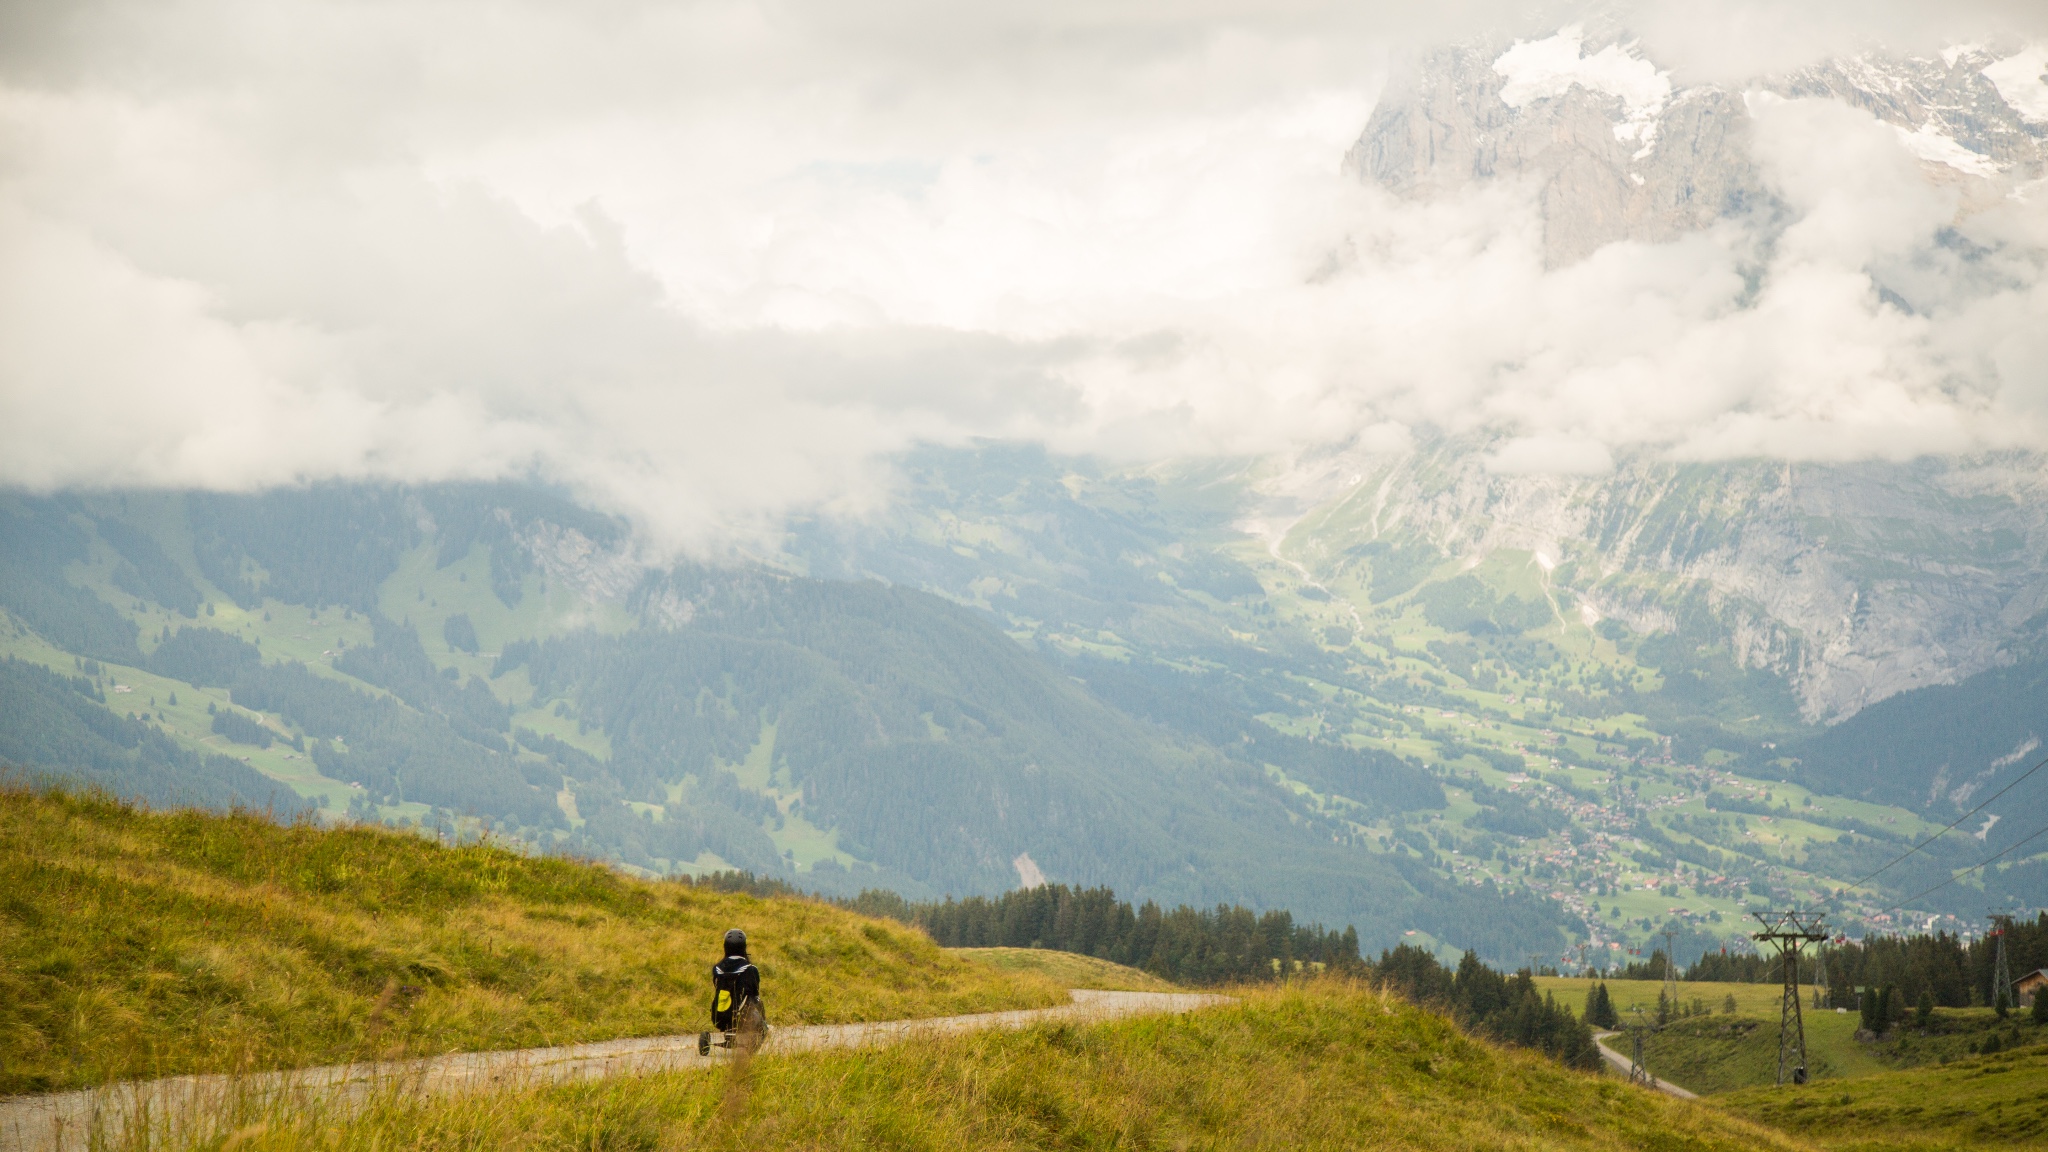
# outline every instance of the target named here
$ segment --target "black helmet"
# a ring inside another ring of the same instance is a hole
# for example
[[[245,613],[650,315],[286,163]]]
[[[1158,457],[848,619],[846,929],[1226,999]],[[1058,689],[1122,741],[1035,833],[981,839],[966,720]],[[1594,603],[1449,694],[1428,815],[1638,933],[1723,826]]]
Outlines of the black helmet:
[[[747,956],[747,938],[743,930],[735,928],[730,930],[725,934],[724,941],[725,953],[729,956]]]

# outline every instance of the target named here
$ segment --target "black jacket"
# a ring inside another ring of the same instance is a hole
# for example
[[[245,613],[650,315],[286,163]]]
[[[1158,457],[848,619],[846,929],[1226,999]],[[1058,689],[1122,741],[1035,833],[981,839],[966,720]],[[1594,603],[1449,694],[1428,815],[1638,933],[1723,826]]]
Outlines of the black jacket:
[[[735,1010],[748,999],[760,1000],[760,972],[746,956],[728,956],[712,968],[713,989],[711,1009],[714,1028],[727,1032],[733,1028]]]

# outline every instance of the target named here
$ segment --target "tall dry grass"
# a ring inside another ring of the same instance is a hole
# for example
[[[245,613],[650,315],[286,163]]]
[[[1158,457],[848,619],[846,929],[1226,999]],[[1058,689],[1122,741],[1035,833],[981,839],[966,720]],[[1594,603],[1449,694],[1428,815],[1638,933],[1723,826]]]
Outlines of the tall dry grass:
[[[937,1037],[884,1049],[759,1057],[745,1070],[678,1073],[430,1100],[394,1089],[349,1112],[302,1101],[245,1110],[177,1146],[300,1152],[407,1148],[523,1152],[581,1149],[1017,1149],[1064,1148],[1207,1149],[1696,1149],[1705,1152],[1798,1148],[1800,1144],[1699,1103],[1683,1102],[1464,1036],[1450,1023],[1374,989],[1331,979],[1293,986],[1242,990],[1238,1004],[1188,1015]],[[108,1135],[99,1146],[140,1150],[147,1142],[137,1133]]]
[[[246,1071],[692,1031],[707,1026],[708,972],[727,927],[746,928],[765,979],[765,1000],[776,1023],[853,1022],[1043,1006],[1066,1002],[1065,990],[1041,975],[1002,972],[946,953],[917,931],[809,901],[722,894],[631,878],[589,863],[537,858],[489,845],[450,847],[384,829],[281,826],[258,816],[144,811],[93,795],[0,788],[0,1094],[44,1091],[186,1072]]]

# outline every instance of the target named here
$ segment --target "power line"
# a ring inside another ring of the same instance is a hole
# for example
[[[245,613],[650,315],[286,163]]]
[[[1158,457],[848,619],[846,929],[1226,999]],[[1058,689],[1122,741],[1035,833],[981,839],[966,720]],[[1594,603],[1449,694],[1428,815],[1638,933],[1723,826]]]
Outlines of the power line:
[[[1953,822],[1868,875],[1851,883],[1848,888],[1857,888],[1913,855],[1975,815],[2048,764],[2048,758],[2044,758],[1977,806]]]
[[[1906,899],[1884,910],[1879,915],[1902,909],[1907,905],[1970,875],[1984,868],[2028,843],[2044,835],[2048,835],[2048,825],[2043,827],[2027,837],[2018,841],[1976,865],[1960,873],[1954,874],[1948,879],[1924,891]]]

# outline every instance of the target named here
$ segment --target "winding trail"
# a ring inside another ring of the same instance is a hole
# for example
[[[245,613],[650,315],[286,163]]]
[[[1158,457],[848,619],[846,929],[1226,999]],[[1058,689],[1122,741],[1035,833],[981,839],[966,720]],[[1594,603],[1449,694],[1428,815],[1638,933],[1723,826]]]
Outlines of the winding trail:
[[[724,1049],[700,1057],[695,1033],[558,1047],[456,1054],[417,1060],[344,1065],[248,1075],[191,1075],[46,1095],[0,1097],[0,1152],[60,1152],[87,1147],[95,1131],[113,1137],[139,1121],[172,1137],[213,1131],[224,1115],[248,1115],[284,1097],[314,1100],[344,1109],[390,1091],[435,1095],[711,1067],[731,1059]],[[788,1026],[773,1029],[760,1054],[771,1055],[886,1045],[920,1037],[993,1029],[1017,1029],[1059,1021],[1093,1022],[1128,1016],[1187,1012],[1227,1002],[1231,997],[1203,994],[1071,990],[1072,1004],[1049,1008],[869,1023]]]
[[[1595,1043],[1606,1062],[1625,1079],[1628,1075],[1633,1062],[1630,1058],[1607,1046],[1605,1042],[1608,1037],[1617,1036],[1620,1032],[1595,1032]],[[1699,1099],[1697,1094],[1669,1082],[1653,1076],[1650,1087],[1679,1099],[1694,1100]]]

